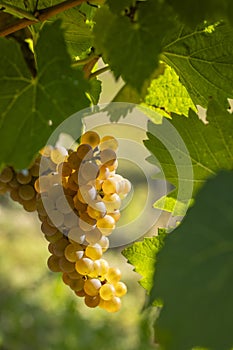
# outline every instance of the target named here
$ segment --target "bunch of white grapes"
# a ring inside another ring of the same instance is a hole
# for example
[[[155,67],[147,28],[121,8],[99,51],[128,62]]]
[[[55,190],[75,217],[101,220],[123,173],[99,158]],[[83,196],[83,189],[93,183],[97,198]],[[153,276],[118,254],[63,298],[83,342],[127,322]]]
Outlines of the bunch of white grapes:
[[[118,147],[118,141],[113,136],[106,136],[101,139],[95,131],[89,131],[81,136],[80,144],[75,151],[59,147],[46,146],[41,152],[40,175],[35,182],[35,188],[37,192],[37,210],[39,218],[42,222],[41,227],[46,239],[50,242],[48,248],[51,254],[48,260],[48,268],[54,272],[62,272],[63,281],[79,296],[84,298],[85,304],[90,307],[98,306],[110,312],[117,312],[121,306],[121,297],[127,293],[127,286],[121,281],[121,271],[115,267],[110,267],[107,261],[102,256],[109,246],[109,236],[115,228],[116,223],[120,218],[120,208],[122,199],[129,193],[131,186],[130,181],[115,173],[118,165],[116,152]]]
[[[37,179],[39,175],[40,157],[37,157],[33,164],[29,169],[25,169],[21,171],[15,171],[12,167],[8,166],[4,168],[0,174],[0,194],[4,194],[9,192],[11,198],[22,205],[26,211],[31,212],[36,211],[36,192],[34,186],[34,184]]]

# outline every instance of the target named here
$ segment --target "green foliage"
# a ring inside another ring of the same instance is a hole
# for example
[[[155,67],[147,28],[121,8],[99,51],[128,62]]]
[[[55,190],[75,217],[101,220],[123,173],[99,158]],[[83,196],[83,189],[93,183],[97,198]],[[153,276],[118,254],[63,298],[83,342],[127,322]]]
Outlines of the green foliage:
[[[174,1],[170,0],[164,0],[169,4],[173,7],[173,8],[188,25],[193,26],[205,20],[214,21],[221,19],[227,19],[232,20],[230,15],[232,8],[232,0],[204,0],[206,1],[198,0],[189,0],[185,1],[179,0]]]
[[[159,317],[155,324],[155,336],[165,350],[187,350],[195,346],[199,346],[214,349],[229,350],[233,344],[232,326],[233,322],[233,301],[232,297],[233,283],[232,273],[233,261],[233,218],[232,214],[233,208],[233,172],[222,172],[207,182],[196,198],[196,204],[189,211],[182,224],[166,237],[164,246],[158,255],[153,289],[151,293],[151,302],[157,298],[162,298],[164,305]]]
[[[143,84],[146,79],[150,78],[154,70],[158,67],[162,41],[165,29],[171,25],[171,19],[168,12],[166,17],[157,14],[167,11],[162,5],[153,0],[149,0],[145,2],[141,2],[135,10],[135,13],[131,15],[113,13],[106,7],[101,8],[97,13],[95,18],[96,24],[94,28],[95,45],[99,53],[103,55],[104,60],[110,65],[116,78],[122,77],[128,83],[139,90],[141,89]],[[156,14],[156,21],[153,19]]]
[[[144,240],[140,242],[136,242],[131,246],[128,247],[123,250],[122,254],[127,258],[128,262],[134,266],[137,273],[141,274],[143,278],[140,280],[140,284],[149,292],[153,285],[153,277],[155,269],[156,257],[157,254],[160,250],[163,245],[166,233],[164,229],[158,230],[158,235],[150,238],[144,238]]]
[[[190,111],[188,119],[174,114],[170,122],[182,138],[185,143],[189,154],[184,156],[182,148],[178,149],[177,140],[171,137],[162,143],[155,135],[160,133],[159,131],[162,126],[150,123],[148,130],[148,140],[144,141],[145,145],[157,159],[150,157],[148,160],[160,167],[163,171],[167,180],[176,187],[166,198],[161,198],[155,203],[155,207],[159,208],[163,208],[168,211],[173,211],[176,204],[178,189],[183,184],[188,184],[190,179],[185,176],[185,168],[183,174],[184,178],[180,179],[177,170],[178,163],[175,163],[170,152],[174,149],[180,154],[180,164],[181,166],[186,156],[190,157],[193,167],[193,178],[192,182],[193,188],[193,198],[209,176],[213,176],[221,169],[233,169],[233,141],[232,137],[233,117],[230,113],[223,109],[215,102],[211,101],[208,108],[207,115],[208,124],[204,124],[198,117],[195,112]],[[178,215],[182,215],[182,204],[179,211],[174,214]],[[184,192],[184,204],[187,199]]]
[[[188,116],[189,108],[196,110],[196,109],[185,88],[180,82],[178,76],[172,68],[167,65],[163,74],[156,79],[152,80],[151,84],[148,89],[147,96],[145,97],[145,101],[146,105],[154,107],[157,112],[163,114],[161,115],[169,116],[171,112]]]
[[[0,75],[2,89],[0,111],[1,115],[0,128],[1,147],[0,152],[0,164],[6,163],[13,165],[17,168],[23,168],[27,167],[36,152],[43,147],[51,133],[65,118],[78,110],[88,106],[89,102],[85,95],[84,91],[88,89],[88,85],[84,80],[81,72],[70,68],[71,61],[66,49],[62,31],[59,22],[56,22],[52,25],[45,25],[40,33],[35,49],[35,54],[37,73],[36,77],[32,77],[30,72],[24,60],[19,46],[15,41],[2,38],[0,41],[1,52]],[[75,126],[81,130],[81,120],[79,125]],[[56,46],[50,44],[55,40]]]
[[[226,105],[226,98],[233,98],[233,90],[231,82],[233,78],[233,29],[229,26],[225,24],[220,24],[212,28],[203,26],[193,31],[183,26],[177,26],[177,29],[165,36],[163,44],[163,50],[161,58],[168,64],[175,69],[182,83],[186,88],[194,103],[207,107],[210,98],[216,99],[220,103]]]

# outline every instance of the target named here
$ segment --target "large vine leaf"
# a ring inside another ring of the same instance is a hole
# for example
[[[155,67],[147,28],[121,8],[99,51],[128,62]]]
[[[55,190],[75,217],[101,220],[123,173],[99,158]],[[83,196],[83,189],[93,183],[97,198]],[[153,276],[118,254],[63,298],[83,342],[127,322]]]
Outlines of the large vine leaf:
[[[148,238],[144,238],[144,241],[136,242],[132,245],[126,248],[122,252],[123,256],[127,258],[128,262],[134,266],[136,272],[142,275],[142,279],[139,282],[142,286],[144,288],[149,292],[153,285],[153,278],[155,269],[156,257],[157,254],[160,250],[163,245],[164,239],[166,234],[164,229],[158,229],[158,235]]]
[[[121,75],[125,82],[140,90],[145,80],[149,78],[158,66],[159,62],[159,57],[162,47],[162,41],[164,34],[171,24],[172,19],[168,10],[164,5],[153,0],[149,0],[145,2],[137,2],[137,6],[133,8],[134,13],[114,13],[106,7],[99,8],[95,18],[96,24],[94,28],[95,46],[99,53],[103,55],[104,60],[110,64],[116,78]],[[158,15],[166,13],[166,16]]]
[[[189,211],[182,224],[165,238],[165,243],[157,258],[156,271],[154,277],[154,286],[151,293],[151,302],[158,298],[163,300],[164,306],[155,325],[155,334],[156,338],[165,350],[188,350],[195,346],[199,346],[214,350],[229,350],[233,345],[233,335],[232,331],[233,319],[233,300],[232,296],[233,286],[233,188],[233,172],[222,172],[217,176],[207,181],[204,187],[197,196],[195,205]]]
[[[189,108],[196,109],[185,88],[180,82],[178,76],[172,68],[167,65],[163,75],[158,76],[157,79],[152,80],[147,92],[145,99],[145,104],[155,109],[159,113],[166,116],[169,116],[171,112],[188,116]]]
[[[177,196],[178,190],[187,186],[193,186],[193,198],[209,176],[213,176],[221,169],[233,169],[233,140],[232,136],[233,120],[233,116],[225,110],[222,109],[215,101],[211,101],[208,108],[207,115],[208,124],[205,124],[200,120],[195,112],[190,111],[189,118],[184,118],[183,116],[173,115],[173,119],[165,122],[170,124],[169,131],[174,127],[186,146],[188,152],[185,156],[183,149],[179,148],[176,137],[173,137],[173,134],[165,136],[161,142],[158,137],[161,133],[162,125],[155,125],[149,122],[148,133],[148,140],[144,141],[145,145],[154,157],[150,157],[148,160],[160,167],[165,175],[166,180],[175,186],[175,190],[169,193],[167,197],[163,197],[155,203],[155,207],[172,212],[176,205],[176,211],[173,215],[183,215],[187,204],[185,194],[183,193],[183,199],[177,204]],[[189,157],[192,163],[193,169],[193,178],[186,177],[186,168],[182,173],[182,178],[179,177],[178,172],[179,167],[183,165],[184,157]],[[175,162],[170,151],[176,150],[178,156]]]
[[[70,67],[71,61],[70,57],[67,52],[62,30],[58,21],[51,25],[45,25],[40,33],[39,39],[35,48],[35,55],[37,66],[37,75],[35,78],[31,76],[30,72],[24,60],[19,46],[14,40],[2,38],[0,41],[1,58],[0,63],[0,77],[2,90],[0,104],[0,137],[1,141],[0,158],[0,164],[6,163],[19,168],[27,167],[34,155],[46,142],[51,133],[65,118],[89,105],[89,103],[85,93],[88,89],[88,85],[80,71],[75,70]],[[74,127],[81,130],[81,120],[80,123]]]
[[[204,20],[208,20],[213,22],[222,19],[228,19],[231,21],[232,19],[230,15],[232,12],[232,0],[204,0],[206,1],[198,0],[188,0],[184,2],[183,0],[178,0],[174,1],[170,0],[166,0],[167,3],[171,5],[176,12],[180,15],[181,19],[185,21],[188,25],[193,26],[198,24],[204,21]]]
[[[233,28],[225,24],[218,24],[220,25],[209,27],[204,27],[192,31],[186,27],[182,27],[173,32],[165,38],[161,58],[168,64],[175,69],[182,83],[186,88],[194,103],[207,107],[210,97],[217,100],[218,102],[226,105],[226,100],[233,97],[233,87],[232,83],[233,75]]]

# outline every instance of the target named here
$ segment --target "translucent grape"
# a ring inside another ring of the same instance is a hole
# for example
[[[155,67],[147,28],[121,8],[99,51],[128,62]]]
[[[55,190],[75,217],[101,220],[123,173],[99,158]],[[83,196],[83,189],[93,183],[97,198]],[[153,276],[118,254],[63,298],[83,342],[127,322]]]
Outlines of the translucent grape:
[[[118,283],[114,284],[115,290],[115,294],[117,297],[121,297],[125,295],[127,292],[127,286],[122,282],[116,282]]]
[[[86,256],[92,259],[92,260],[96,260],[101,258],[103,253],[102,251],[102,247],[98,244],[96,243],[92,245],[88,245],[86,248],[85,252]]]
[[[104,217],[98,220],[97,221],[97,226],[101,233],[106,236],[111,234],[113,229],[115,228],[115,222],[114,218],[109,215],[105,215]]]
[[[121,301],[119,297],[114,296],[109,300],[100,300],[99,306],[107,311],[112,313],[115,312],[119,311],[121,307]]]
[[[113,285],[114,284],[107,283],[103,285],[102,285],[99,291],[99,292],[101,299],[105,300],[109,300],[112,299],[115,294],[115,289]]]
[[[30,200],[35,197],[36,193],[34,189],[31,185],[24,185],[20,186],[18,193],[20,197],[24,200]]]
[[[93,278],[91,279],[87,279],[84,283],[84,288],[83,288],[86,294],[90,296],[94,296],[98,295],[99,291],[102,285],[99,279]]]
[[[70,262],[63,256],[59,258],[59,266],[62,272],[66,272],[68,273],[74,271],[75,268],[75,264],[71,262]]]
[[[60,272],[61,270],[59,263],[59,258],[57,256],[53,255],[52,255],[48,258],[47,262],[48,268],[53,272]]]
[[[89,206],[88,204],[87,211],[88,215],[92,218],[97,220],[105,216],[107,211],[106,208],[105,203],[101,201],[93,201]]]
[[[98,306],[100,301],[100,297],[98,295],[96,296],[90,297],[92,296],[86,295],[84,299],[84,301],[86,305],[87,306],[91,308],[94,308]]]
[[[7,183],[9,182],[13,179],[14,173],[12,169],[13,168],[7,167],[5,168],[4,168],[0,174],[0,181],[4,182],[2,183]]]
[[[111,149],[115,151],[117,151],[118,147],[118,141],[113,136],[109,136],[107,135],[102,138],[101,138],[100,142],[100,146],[99,147],[101,151],[105,149]]]
[[[84,133],[81,137],[81,143],[83,144],[87,144],[91,145],[92,148],[96,148],[94,147],[98,146],[99,142],[100,142],[100,138],[98,134],[94,131],[88,131]]]
[[[90,258],[86,258],[84,257],[76,262],[75,267],[76,271],[82,275],[87,275],[91,272],[93,271],[94,265],[93,267],[93,262]]]
[[[113,283],[114,284],[120,281],[121,277],[121,273],[120,269],[115,267],[112,267],[108,269],[108,273],[106,274],[106,278],[109,283]]]

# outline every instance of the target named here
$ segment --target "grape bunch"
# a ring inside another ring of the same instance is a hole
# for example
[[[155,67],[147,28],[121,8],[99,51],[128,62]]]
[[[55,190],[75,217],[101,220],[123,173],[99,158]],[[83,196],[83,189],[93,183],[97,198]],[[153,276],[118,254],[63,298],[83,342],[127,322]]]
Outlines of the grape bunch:
[[[121,297],[127,293],[127,286],[121,281],[121,271],[115,267],[110,267],[107,261],[103,258],[103,253],[109,248],[109,241],[108,237],[113,231],[120,216],[120,208],[122,199],[129,193],[131,186],[130,181],[115,173],[118,165],[116,152],[118,147],[118,141],[113,136],[106,136],[101,139],[95,131],[89,131],[81,136],[80,144],[76,150],[67,150],[62,147],[46,146],[41,152],[40,176],[34,183],[37,194],[37,210],[41,225],[41,229],[49,243],[48,249],[51,254],[48,260],[48,268],[54,272],[62,272],[62,280],[74,291],[77,296],[84,297],[85,304],[90,307],[98,306],[110,312],[117,312],[121,306]]]
[[[11,198],[22,205],[26,211],[31,212],[36,211],[36,192],[34,186],[35,182],[39,175],[40,160],[40,156],[38,156],[29,169],[25,169],[20,171],[15,171],[13,167],[8,166],[4,168],[0,174],[0,194],[4,194],[9,192]]]

